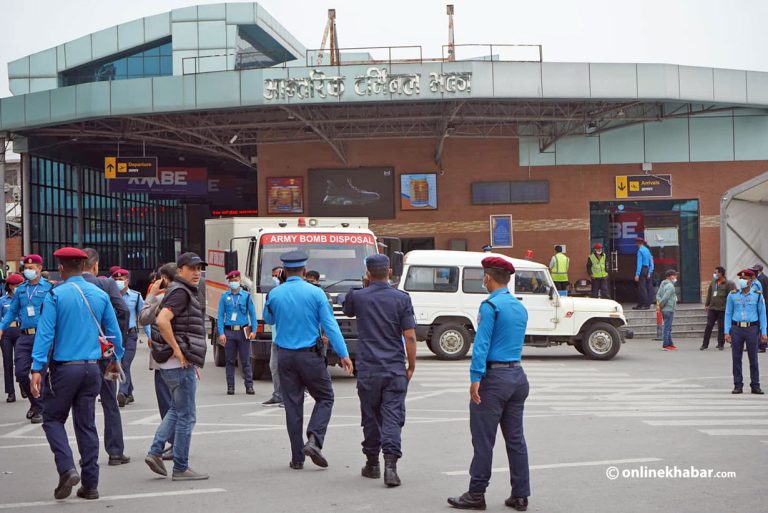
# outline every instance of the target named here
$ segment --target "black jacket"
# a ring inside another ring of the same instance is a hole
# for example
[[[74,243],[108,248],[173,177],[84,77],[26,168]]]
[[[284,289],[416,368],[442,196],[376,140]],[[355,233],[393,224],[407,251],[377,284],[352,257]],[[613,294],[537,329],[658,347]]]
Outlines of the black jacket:
[[[116,314],[119,327],[124,336],[128,333],[130,320],[130,311],[122,297],[116,283],[110,279],[99,278],[90,273],[84,273],[83,278],[88,282],[98,287],[109,295],[111,304]]]
[[[188,294],[189,301],[184,312],[174,316],[171,322],[173,333],[180,348],[186,358],[194,365],[201,368],[204,366],[207,349],[206,335],[204,321],[204,314],[200,300],[198,287],[194,286],[178,276],[165,292],[165,298],[169,297],[174,290],[181,288]],[[172,356],[173,351],[162,336],[156,324],[154,322],[151,327],[152,333],[152,356],[159,363],[164,363]]]

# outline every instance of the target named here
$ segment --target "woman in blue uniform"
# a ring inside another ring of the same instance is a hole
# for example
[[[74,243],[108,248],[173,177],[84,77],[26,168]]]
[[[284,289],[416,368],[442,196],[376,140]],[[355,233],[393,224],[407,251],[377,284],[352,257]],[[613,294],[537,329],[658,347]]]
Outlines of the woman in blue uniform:
[[[7,396],[6,402],[11,403],[16,402],[14,379],[14,350],[16,342],[20,334],[19,326],[20,322],[18,318],[11,322],[8,328],[4,331],[0,340],[0,348],[2,353],[5,387],[5,392]],[[0,315],[4,316],[8,310],[13,299],[15,290],[20,284],[24,282],[24,278],[19,274],[14,273],[8,276],[4,288],[5,294],[0,300]]]

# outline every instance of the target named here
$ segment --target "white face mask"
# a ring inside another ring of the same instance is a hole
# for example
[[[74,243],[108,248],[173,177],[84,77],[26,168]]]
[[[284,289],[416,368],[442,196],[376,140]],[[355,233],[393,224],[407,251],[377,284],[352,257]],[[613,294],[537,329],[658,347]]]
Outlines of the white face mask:
[[[126,285],[126,281],[121,279],[116,279],[115,282],[120,290],[122,290],[124,289]]]
[[[227,283],[232,290],[237,290],[240,286],[240,282],[234,281],[231,281]]]
[[[740,289],[744,289],[748,287],[749,286],[749,282],[745,279],[741,278],[740,280],[739,278],[739,285]]]
[[[29,280],[34,280],[37,276],[37,271],[33,269],[26,269],[23,272],[24,277]]]
[[[673,284],[677,282],[677,278],[670,278],[670,280]]]

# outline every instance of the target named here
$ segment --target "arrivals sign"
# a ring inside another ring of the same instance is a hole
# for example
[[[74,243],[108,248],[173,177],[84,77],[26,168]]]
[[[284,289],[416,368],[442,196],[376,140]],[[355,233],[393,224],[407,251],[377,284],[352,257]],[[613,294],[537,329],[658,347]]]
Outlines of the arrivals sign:
[[[208,175],[207,168],[168,167],[159,169],[157,176],[144,178],[134,177],[123,180],[112,180],[108,181],[110,193],[147,193],[156,198],[169,197],[185,197],[206,196],[208,192]]]
[[[387,68],[369,67],[366,72],[349,79],[342,75],[326,75],[322,70],[314,69],[305,77],[265,78],[263,88],[263,95],[266,101],[282,101],[290,99],[306,100],[311,99],[340,98],[347,94],[368,98],[397,96],[408,97],[419,96],[423,91],[451,95],[471,94],[472,73],[464,71],[450,72],[431,72],[428,76],[423,78],[421,73],[390,73]]]
[[[105,178],[110,179],[150,178],[156,178],[158,171],[158,161],[157,157],[117,157],[112,156],[104,158]]]
[[[616,199],[637,198],[662,197],[672,197],[671,184],[671,174],[655,175],[648,175],[624,175],[615,177],[616,195]]]

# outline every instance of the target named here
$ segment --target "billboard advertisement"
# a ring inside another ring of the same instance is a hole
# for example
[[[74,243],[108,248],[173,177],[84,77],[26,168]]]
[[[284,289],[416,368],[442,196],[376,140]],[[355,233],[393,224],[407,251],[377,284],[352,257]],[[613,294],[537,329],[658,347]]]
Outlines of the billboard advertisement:
[[[400,198],[401,210],[432,210],[437,209],[437,175],[433,173],[429,174],[404,174],[400,176]]]
[[[393,219],[395,214],[394,203],[395,192],[393,168],[356,168],[354,169],[310,169],[308,174],[309,214],[313,216],[346,217],[368,217],[372,219]]]
[[[303,206],[303,181],[302,177],[287,177],[283,178],[267,178],[267,214],[302,214],[304,209]]]

